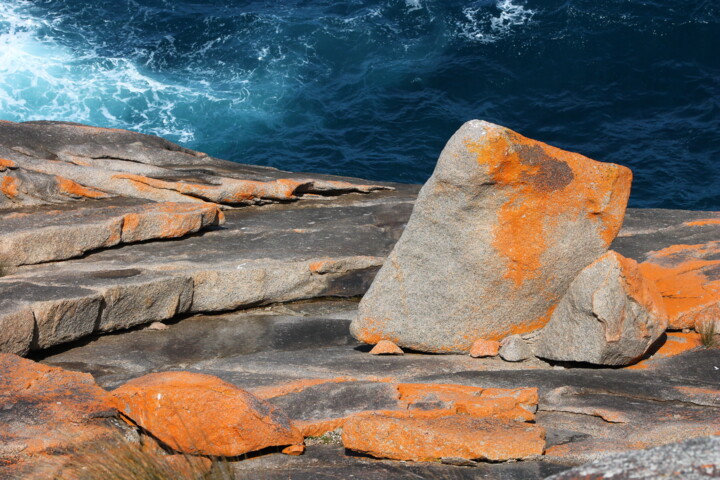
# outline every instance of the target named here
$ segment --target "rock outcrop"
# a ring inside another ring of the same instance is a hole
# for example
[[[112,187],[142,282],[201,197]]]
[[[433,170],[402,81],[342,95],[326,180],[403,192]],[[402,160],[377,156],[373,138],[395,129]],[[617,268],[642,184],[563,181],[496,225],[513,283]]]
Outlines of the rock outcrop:
[[[643,277],[636,261],[624,257],[613,251],[609,251],[582,271],[572,283],[547,324],[538,336],[534,348],[535,355],[549,360],[583,362],[601,365],[627,365],[641,358],[652,344],[663,334],[667,326],[667,315],[662,298],[654,283]]]
[[[321,175],[312,177],[224,161],[183,148],[156,137],[131,132],[58,122],[0,123],[0,296],[0,351],[23,355],[88,336],[168,319],[193,312],[225,311],[253,305],[326,296],[353,296],[363,294],[399,235],[417,189],[412,186],[399,186],[400,193],[388,185],[370,185],[350,179]],[[234,207],[271,204],[304,204],[270,211]],[[376,192],[368,196],[343,194]],[[166,242],[185,237],[185,243]],[[132,243],[132,249],[117,248]]]
[[[88,445],[99,441],[112,439],[119,435],[117,428],[110,423],[110,419],[116,415],[109,394],[96,385],[90,374],[66,371],[60,368],[43,365],[9,354],[0,354],[0,478],[52,478],[72,453]]]
[[[245,391],[214,376],[187,372],[163,372],[138,378],[127,383],[111,392],[118,410],[162,442],[177,451],[192,454],[232,457],[274,446],[284,446],[303,443],[302,434],[292,424],[286,415],[277,408]]]
[[[421,191],[406,229],[360,305],[359,313],[351,328],[354,336],[364,342],[374,344],[383,339],[390,340],[402,347],[431,352],[467,352],[476,338],[498,340],[510,334],[528,332],[543,327],[572,280],[586,266],[604,253],[621,227],[631,183],[631,172],[625,167],[599,162],[528,139],[508,129],[482,121],[472,121],[465,124],[450,140],[441,154],[434,173]]]

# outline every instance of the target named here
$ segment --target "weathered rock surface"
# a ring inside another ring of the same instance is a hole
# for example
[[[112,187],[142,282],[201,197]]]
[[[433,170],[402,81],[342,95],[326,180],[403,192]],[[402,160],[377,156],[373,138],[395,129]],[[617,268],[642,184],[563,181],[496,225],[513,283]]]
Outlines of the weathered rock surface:
[[[586,266],[603,254],[621,227],[630,188],[631,174],[628,168],[599,162],[528,139],[508,129],[482,121],[472,121],[465,124],[450,140],[441,154],[433,176],[422,189],[406,229],[360,305],[359,314],[351,328],[357,339],[373,344],[385,339],[415,350],[435,352],[467,352],[476,338],[498,340],[510,334],[528,332],[543,327],[573,278]]]
[[[654,284],[643,276],[636,261],[624,257],[613,251],[609,251],[582,271],[575,279],[553,313],[550,322],[543,328],[536,341],[534,349],[536,355],[550,360],[584,362],[602,365],[627,365],[641,358],[652,344],[663,334],[667,326],[667,315],[662,297]]]
[[[478,339],[472,344],[470,351],[470,356],[474,358],[485,357],[490,357],[497,356],[499,352],[500,346],[500,342],[491,340]]]
[[[306,195],[320,195],[371,191],[389,188],[381,185],[365,185],[321,176],[309,178],[267,168],[249,168],[210,157],[203,153],[189,150],[157,137],[121,130],[100,128],[64,122],[1,122],[0,127],[0,158],[4,159],[0,173],[0,208],[64,202],[71,200],[108,197],[116,195],[162,202],[208,202],[231,205],[254,205],[295,200]]]
[[[374,414],[351,419],[344,425],[342,438],[345,448],[378,457],[400,460],[429,461],[438,461],[444,458],[457,458],[469,460],[480,460],[500,461],[525,458],[543,454],[545,443],[545,432],[543,428],[530,424],[508,421],[481,419],[468,416],[456,415],[437,418],[398,418],[388,415]]]
[[[283,446],[303,443],[303,437],[281,410],[239,388],[210,375],[186,372],[164,372],[144,376],[131,381],[112,391],[116,407],[131,420],[168,446],[183,453],[232,457],[274,446]]]
[[[657,480],[666,479],[705,480],[709,478],[720,478],[720,437],[715,436],[691,439],[686,441],[648,449],[617,454],[580,466],[550,477],[546,480],[576,480],[600,478],[614,480]]]
[[[80,256],[89,251],[112,247],[122,243],[129,243],[155,239],[177,238],[224,222],[224,215],[216,205],[166,202],[156,203],[131,199],[114,198],[76,204],[21,208],[5,214],[0,219],[0,264],[6,268],[67,259]]]
[[[716,322],[715,331],[720,332],[720,240],[696,245],[677,245],[654,252],[639,266],[643,274],[655,282],[662,295],[669,314],[669,328],[674,329],[690,328],[699,331],[709,322]]]
[[[119,430],[109,422],[116,414],[108,393],[96,385],[90,374],[67,371],[36,363],[11,354],[0,354],[0,478],[52,478],[65,462],[68,455],[90,443],[115,438]]]

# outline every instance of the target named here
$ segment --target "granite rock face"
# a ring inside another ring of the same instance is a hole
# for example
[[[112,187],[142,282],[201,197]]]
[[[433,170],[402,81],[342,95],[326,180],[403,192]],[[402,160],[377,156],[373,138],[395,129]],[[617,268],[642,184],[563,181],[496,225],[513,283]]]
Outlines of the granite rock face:
[[[666,479],[705,480],[711,478],[720,478],[720,436],[694,438],[681,442],[643,450],[621,453],[577,467],[547,478],[547,480],[578,480],[596,478],[612,480],[661,480]]]
[[[91,335],[169,319],[187,313],[231,310],[248,306],[326,296],[353,296],[363,294],[404,226],[417,190],[416,186],[367,185],[357,180],[323,175],[311,176],[227,162],[183,148],[159,138],[130,132],[58,122],[0,123],[0,327],[0,351],[23,355]]]
[[[364,342],[373,344],[383,339],[390,340],[403,347],[432,352],[467,352],[476,338],[498,340],[510,334],[528,332],[543,327],[573,278],[586,266],[604,253],[621,227],[631,183],[631,172],[625,167],[599,162],[528,139],[508,129],[482,121],[471,121],[462,126],[450,140],[441,154],[434,173],[422,189],[406,229],[360,305],[359,313],[351,328],[354,336]]]
[[[667,315],[663,300],[654,283],[643,277],[636,261],[624,257],[613,251],[609,251],[582,271],[572,283],[547,324],[538,336],[534,349],[536,356],[552,360],[584,362],[602,365],[626,365],[639,359],[664,332],[667,326]]]

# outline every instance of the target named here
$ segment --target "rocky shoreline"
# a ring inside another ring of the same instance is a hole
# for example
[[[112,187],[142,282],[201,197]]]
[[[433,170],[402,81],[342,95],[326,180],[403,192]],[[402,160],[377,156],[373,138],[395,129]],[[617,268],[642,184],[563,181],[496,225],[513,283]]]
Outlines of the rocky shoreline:
[[[155,455],[174,453],[230,457],[235,478],[346,478],[548,478],[589,478],[572,467],[604,456],[720,435],[720,349],[705,347],[696,326],[718,318],[720,213],[629,208],[606,247],[639,264],[642,275],[659,288],[668,323],[625,369],[543,360],[530,354],[517,363],[496,356],[432,355],[406,349],[403,355],[376,355],[350,335],[350,322],[358,317],[358,303],[397,244],[412,213],[420,186],[366,182],[356,179],[300,174],[221,161],[147,135],[56,122],[0,123],[0,353],[0,478],[54,478],[83,446],[120,432],[138,445],[156,441]],[[720,459],[707,453],[684,458],[684,446],[673,450],[687,478],[720,477]],[[237,433],[246,419],[259,414],[273,434],[252,427],[240,446]],[[187,409],[182,428],[157,421],[173,417],[162,409]],[[240,392],[234,403],[203,396],[208,391]],[[172,399],[170,407],[140,399],[151,391]],[[712,452],[713,437],[687,448]],[[232,432],[204,442],[206,434],[225,429]],[[256,451],[264,453],[241,461],[238,457]],[[590,261],[578,259],[578,272]]]

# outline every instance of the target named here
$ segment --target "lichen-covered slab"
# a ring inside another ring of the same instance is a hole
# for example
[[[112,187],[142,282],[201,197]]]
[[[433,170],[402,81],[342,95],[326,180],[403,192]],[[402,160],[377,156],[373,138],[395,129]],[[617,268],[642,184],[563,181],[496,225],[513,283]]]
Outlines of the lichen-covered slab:
[[[631,171],[625,167],[596,161],[524,137],[506,128],[481,121],[472,121],[465,124],[450,140],[441,154],[434,174],[421,191],[406,229],[360,305],[359,315],[352,325],[353,336],[367,343],[390,340],[403,347],[432,352],[467,352],[478,337],[496,341],[510,334],[529,332],[545,325],[557,303],[579,271],[603,254],[621,227],[631,183]]]

